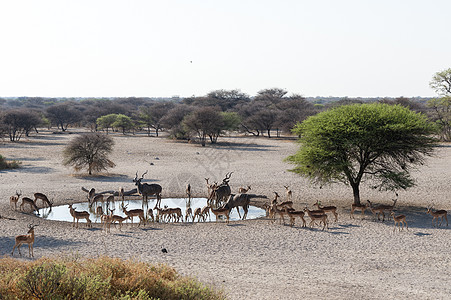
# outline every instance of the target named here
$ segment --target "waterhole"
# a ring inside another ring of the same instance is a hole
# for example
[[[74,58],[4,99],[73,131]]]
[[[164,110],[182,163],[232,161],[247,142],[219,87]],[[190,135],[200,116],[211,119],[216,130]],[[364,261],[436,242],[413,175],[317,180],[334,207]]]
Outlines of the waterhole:
[[[122,201],[115,201],[108,204],[108,208],[106,203],[101,203],[95,204],[90,208],[88,202],[77,203],[73,204],[73,208],[77,211],[89,211],[91,221],[95,223],[101,223],[100,219],[100,215],[96,215],[96,207],[101,206],[105,214],[108,209],[114,209],[114,214],[126,217],[121,208]],[[39,210],[39,217],[50,220],[73,222],[73,217],[71,216],[67,203],[66,205],[54,206],[51,208],[43,208]],[[183,216],[183,220],[185,220],[185,213],[188,203],[187,198],[167,198],[161,200],[161,207],[166,206],[170,208],[181,208]],[[154,200],[150,200],[146,203],[141,200],[125,200],[124,203],[128,210],[133,209],[144,209],[146,216],[149,208],[154,208],[156,201]],[[248,212],[247,219],[253,219],[265,216],[265,210],[254,206],[250,206]],[[197,208],[203,208],[207,203],[207,198],[192,198],[189,204],[193,212]],[[230,215],[230,221],[239,220],[239,216],[235,207]],[[210,213],[210,218],[207,217],[206,222],[216,222],[215,214]],[[244,210],[240,207],[240,213],[243,217]],[[137,224],[138,218],[136,216],[133,221]],[[224,221],[221,215],[218,221]],[[80,223],[87,221],[83,219],[80,219]],[[154,214],[157,214],[154,209]]]

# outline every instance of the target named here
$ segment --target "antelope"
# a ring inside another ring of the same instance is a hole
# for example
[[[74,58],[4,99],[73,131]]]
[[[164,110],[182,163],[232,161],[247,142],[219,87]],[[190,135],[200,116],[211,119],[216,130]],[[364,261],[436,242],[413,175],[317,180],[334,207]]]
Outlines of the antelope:
[[[141,182],[144,177],[144,175],[146,175],[148,171],[147,171],[142,174],[140,178],[138,180],[138,175],[137,171],[135,177],[133,180],[138,189],[138,193],[143,196],[143,201],[147,201],[149,196],[154,195],[157,197],[157,201],[156,206],[160,206],[161,201],[161,197],[162,187],[158,184],[148,184],[146,183],[142,184]]]
[[[323,231],[327,225],[327,229],[329,229],[328,225],[327,216],[323,211],[311,211],[306,207],[304,210],[308,215],[310,217],[311,221],[308,225],[312,228],[315,221],[316,220],[320,220],[320,224],[323,223]]]
[[[216,202],[222,201],[226,201],[228,196],[231,194],[231,189],[229,185],[230,178],[233,173],[234,172],[231,172],[227,173],[221,184],[215,188],[210,196],[211,196],[211,201],[214,195]]]
[[[272,205],[274,205],[283,210],[285,206],[289,208],[292,209],[293,203],[292,201],[285,201],[279,204],[277,202],[278,198],[280,198],[279,194],[278,193],[274,191],[275,196],[273,200],[272,201]]]
[[[170,213],[166,206],[163,208],[162,208],[155,206],[154,209],[155,210],[157,211],[156,216],[156,220],[157,218],[158,222],[166,222],[170,217]]]
[[[393,232],[395,231],[397,224],[400,232],[401,230],[401,226],[402,224],[402,229],[404,229],[404,223],[407,230],[408,230],[407,222],[406,221],[406,217],[405,215],[401,215],[395,216],[394,212],[392,210],[390,214],[393,217],[394,221],[394,227]]]
[[[193,216],[191,207],[187,207],[186,209],[185,216],[185,222],[189,222],[188,221],[190,217],[193,219]]]
[[[286,207],[285,207],[282,209],[277,208],[277,206],[275,206],[274,209],[275,213],[279,215],[279,224],[282,224],[282,220],[284,225],[285,225],[285,221],[284,216],[287,215],[288,215],[288,211],[294,211],[294,209]],[[275,217],[274,220],[275,222]]]
[[[250,197],[247,193],[243,193],[241,194],[237,194],[235,195],[231,194],[228,199],[224,207],[229,208],[230,208],[231,211],[235,206],[237,208],[238,214],[241,220],[240,210],[239,212],[239,207],[240,205],[243,209],[244,211],[243,218],[241,219],[245,220],[248,213],[248,210],[250,201]]]
[[[40,199],[41,199],[44,205],[46,205],[51,208],[53,204],[53,201],[50,201],[46,195],[42,193],[34,193],[35,202],[37,205],[37,200]]]
[[[276,214],[280,215],[279,216],[279,224],[282,224],[282,219],[284,224],[285,224],[284,214],[285,216],[287,213],[285,209],[281,209],[277,208],[277,204],[276,204],[273,202],[269,207],[268,211],[268,215],[271,223],[274,223],[275,221]],[[288,210],[290,208],[285,208]]]
[[[209,178],[204,178],[206,182],[207,190],[207,195],[210,196],[213,189],[212,187],[214,187],[212,186],[214,185],[209,183]]]
[[[284,188],[286,189],[287,201],[292,199],[292,192],[289,188],[289,186],[285,186],[284,184]]]
[[[68,206],[71,214],[73,218],[73,227],[79,228],[78,227],[79,219],[85,219],[87,222],[87,227],[92,227],[92,223],[89,217],[90,215],[87,211],[83,211],[79,212],[75,211],[75,210],[72,206],[72,204],[69,204]],[[76,227],[75,224],[75,219],[76,221]]]
[[[293,204],[293,202],[291,201],[285,201],[279,204],[277,204],[277,207],[282,209],[286,208],[284,207],[292,208]]]
[[[443,218],[445,218],[448,227],[447,212],[446,210],[438,210],[433,212],[432,210],[432,206],[427,208],[427,214],[433,215],[432,224],[434,227],[434,220],[436,220],[436,225],[435,225],[436,227],[441,226],[442,222],[443,222]],[[440,224],[437,224],[438,222],[438,218],[440,218],[441,219]]]
[[[197,208],[194,210],[193,217],[193,222],[194,222],[197,215],[198,218],[198,222],[200,222],[201,217],[202,219],[201,208]]]
[[[122,224],[126,219],[130,219],[130,217],[129,216],[125,217],[124,217],[117,215],[113,215],[111,216],[112,220],[111,218],[111,223],[115,224],[115,222],[118,222],[119,224],[119,230],[121,231]]]
[[[148,219],[150,218],[152,222],[155,222],[155,220],[152,208],[149,208],[148,211]]]
[[[125,205],[125,207],[122,203],[122,207],[121,205],[123,211],[131,221],[132,225],[133,223],[133,219],[135,216],[139,217],[140,221],[138,225],[138,228],[142,222],[144,226],[145,225],[144,210],[142,209],[137,209],[127,210],[127,206],[129,205]]]
[[[114,202],[115,199],[114,195],[111,195],[106,198],[106,203],[109,204],[109,203]]]
[[[243,187],[240,187],[238,191],[239,194],[243,194],[249,192],[247,191],[251,190],[251,186],[248,185],[247,188]]]
[[[216,221],[217,223],[220,215],[224,215],[226,218],[226,222],[228,225],[229,221],[229,217],[231,210],[231,208],[222,208],[214,209],[212,206],[211,208],[211,212],[215,215],[216,219]]]
[[[103,210],[102,206],[98,206],[96,209],[96,215],[103,215]]]
[[[92,199],[92,202],[90,204],[91,207],[93,203],[96,203],[96,206],[98,202],[102,202],[104,201],[104,197],[103,194],[97,194],[99,195],[95,195]]]
[[[34,257],[33,249],[34,239],[35,239],[34,228],[39,225],[36,225],[31,224],[27,226],[29,229],[26,235],[19,235],[15,237],[15,244],[12,251],[11,255],[13,256],[15,248],[17,247],[19,254],[21,255],[20,249],[21,245],[26,244],[28,244],[29,251],[29,255],[30,257]]]
[[[22,194],[22,192],[19,193],[16,189],[16,194],[10,197],[10,206],[11,208],[13,203],[14,205],[14,210],[17,210],[17,203],[19,199]]]
[[[25,204],[29,205],[33,211],[36,211],[39,216],[39,210],[35,203],[33,199],[27,197],[23,197],[22,200],[22,202],[20,206],[20,210],[23,211]]]
[[[90,206],[93,204],[91,204],[93,201],[93,199],[95,195],[95,188],[91,188],[88,193],[87,197],[89,204],[90,202]]]
[[[207,205],[205,206],[201,209],[201,215],[204,221],[205,223],[206,221],[206,217],[208,216],[210,221],[211,221],[210,212],[210,206]]]
[[[365,210],[367,209],[367,204],[354,204],[354,202],[351,206],[350,218],[355,219],[354,216],[354,211],[357,210],[361,210],[362,215],[362,219],[363,218]]]
[[[373,214],[373,215],[377,215],[378,220],[380,220],[379,216],[382,214],[383,218],[382,222],[384,222],[385,218],[384,210],[385,211],[391,212],[393,209],[397,201],[397,199],[393,199],[393,205],[379,205],[374,207],[371,201],[367,200],[368,204],[369,202],[370,209]]]
[[[295,223],[295,218],[298,216],[301,220],[303,224],[302,227],[306,227],[306,222],[304,218],[305,212],[303,211],[291,211],[287,208],[289,207],[286,207],[284,208],[286,213],[290,218],[290,226],[293,227]]]
[[[183,221],[182,213],[180,208],[168,208],[166,205],[164,209],[155,208],[159,211],[159,214],[168,216],[167,220],[169,223],[173,219],[174,222],[179,222],[180,218]]]
[[[338,215],[336,211],[337,210],[336,206],[324,206],[326,207],[321,206],[321,204],[317,199],[317,202],[312,206],[317,206],[319,210],[321,210],[325,212],[325,213],[330,212],[332,212],[334,214],[335,218],[335,222],[339,221],[338,220]]]
[[[125,198],[124,192],[125,194],[124,188],[122,187],[120,187],[118,193],[118,195],[123,202]]]
[[[188,199],[189,201],[191,198],[191,185],[189,183],[186,185],[186,189],[185,192]]]
[[[112,218],[113,212],[115,210],[110,210],[111,212],[112,213],[107,215],[103,214],[102,214],[101,218],[101,222],[103,223],[104,230],[107,230],[105,231],[110,232],[110,227],[112,222]]]

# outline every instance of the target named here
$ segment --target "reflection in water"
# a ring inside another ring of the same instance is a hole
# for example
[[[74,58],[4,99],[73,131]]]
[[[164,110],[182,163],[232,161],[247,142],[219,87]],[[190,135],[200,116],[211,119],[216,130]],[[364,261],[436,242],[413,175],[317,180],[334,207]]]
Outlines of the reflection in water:
[[[115,215],[126,217],[121,208],[122,201],[115,201],[109,203],[107,208],[107,203],[98,203],[97,207],[93,206],[90,209],[88,202],[78,203],[73,204],[73,208],[77,211],[87,211],[91,214],[90,218],[93,223],[101,223],[100,219],[101,215],[96,213],[99,206],[104,213],[112,210]],[[196,208],[202,208],[207,205],[207,198],[191,198],[189,202],[188,200],[183,198],[168,198],[161,200],[161,205],[162,207],[166,206],[170,208],[181,207],[184,221],[185,219],[186,207],[191,207],[192,211],[194,212]],[[39,210],[40,216],[45,219],[72,222],[73,218],[70,214],[68,205],[62,205],[60,206],[54,206],[51,208],[43,208]],[[123,205],[127,205],[127,210],[140,208],[144,210],[145,216],[148,219],[148,209],[154,207],[156,200],[150,200],[146,202],[139,200],[125,200]],[[250,205],[247,219],[252,219],[266,216],[264,210]],[[239,216],[235,207],[230,215],[230,221],[239,220]],[[211,222],[215,222],[216,220],[214,214],[211,214]],[[81,218],[80,223],[87,222]],[[221,217],[219,221],[224,221]],[[156,214],[156,210],[152,213]],[[207,222],[210,221],[207,217]],[[242,213],[242,208],[240,208]]]

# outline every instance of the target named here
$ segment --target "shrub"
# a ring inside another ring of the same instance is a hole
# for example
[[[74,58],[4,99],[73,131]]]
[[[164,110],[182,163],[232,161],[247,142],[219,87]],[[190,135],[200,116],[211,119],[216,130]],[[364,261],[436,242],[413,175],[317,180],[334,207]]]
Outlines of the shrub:
[[[117,258],[102,257],[95,259],[88,259],[80,260],[75,258],[57,259],[42,258],[36,261],[22,261],[11,258],[0,258],[0,299],[170,299],[225,299],[223,292],[214,290],[210,287],[205,286],[196,280],[178,275],[174,269],[165,265],[153,265],[148,263],[125,260]]]
[[[19,167],[20,166],[20,162],[15,160],[7,162],[4,156],[0,155],[0,170],[9,169],[14,169]]]

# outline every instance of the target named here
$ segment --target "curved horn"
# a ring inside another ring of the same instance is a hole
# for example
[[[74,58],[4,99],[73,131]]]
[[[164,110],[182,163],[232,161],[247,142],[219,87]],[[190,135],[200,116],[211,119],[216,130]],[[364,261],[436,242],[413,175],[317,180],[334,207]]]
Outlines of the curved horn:
[[[148,173],[148,170],[145,170],[147,171],[143,173],[141,177],[142,179],[144,176],[145,175]]]

